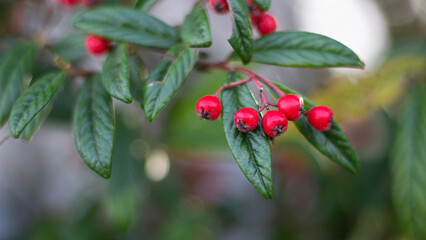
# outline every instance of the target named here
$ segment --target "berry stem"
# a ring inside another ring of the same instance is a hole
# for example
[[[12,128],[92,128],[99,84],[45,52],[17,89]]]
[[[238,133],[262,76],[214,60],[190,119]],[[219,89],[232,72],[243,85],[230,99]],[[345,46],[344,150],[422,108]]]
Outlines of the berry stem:
[[[249,77],[239,81],[229,83],[225,85],[224,85],[218,89],[214,95],[217,96],[222,90],[233,87],[249,82],[251,79],[252,81],[252,76]]]
[[[10,135],[9,135],[5,137],[0,141],[0,147],[2,145],[9,139]]]

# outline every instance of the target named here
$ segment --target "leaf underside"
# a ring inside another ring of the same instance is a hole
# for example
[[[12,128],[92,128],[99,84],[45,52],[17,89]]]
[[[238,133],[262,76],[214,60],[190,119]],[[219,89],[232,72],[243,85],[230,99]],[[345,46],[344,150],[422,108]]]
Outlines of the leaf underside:
[[[239,86],[227,89],[222,92],[222,102],[224,102],[222,112],[222,118],[226,137],[228,144],[235,159],[240,168],[246,177],[255,188],[267,199],[273,198],[273,186],[272,163],[271,152],[268,138],[261,128],[260,121],[258,127],[253,131],[246,133],[241,132],[235,127],[234,120],[235,113],[242,107],[251,107],[257,109],[257,104],[249,89],[244,84]],[[239,74],[233,72],[229,73],[225,84],[243,79]]]

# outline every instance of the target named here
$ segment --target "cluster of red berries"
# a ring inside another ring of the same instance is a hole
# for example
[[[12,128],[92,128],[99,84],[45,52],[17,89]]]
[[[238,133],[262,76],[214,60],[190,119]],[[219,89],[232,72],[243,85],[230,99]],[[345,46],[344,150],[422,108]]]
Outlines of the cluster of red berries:
[[[91,34],[86,37],[85,44],[87,50],[91,53],[95,55],[103,54],[109,50],[111,44],[109,40],[99,36]]]
[[[326,106],[316,106],[312,108],[306,113],[303,107],[304,103],[302,97],[294,94],[288,94],[281,97],[278,101],[277,106],[278,110],[271,110],[267,111],[262,120],[262,127],[265,133],[270,137],[276,137],[284,133],[287,129],[288,121],[295,121],[300,118],[302,114],[307,114],[309,123],[316,129],[321,131],[325,131],[329,130],[333,121],[332,118],[333,114],[331,109]],[[214,95],[208,95],[199,99],[196,105],[196,111],[198,116],[203,119],[210,120],[215,120],[219,117],[222,110],[222,105],[218,97]],[[249,132],[257,128],[260,119],[259,116],[259,111],[248,107],[238,109],[234,116],[234,122],[237,129],[242,132]]]
[[[272,14],[264,12],[251,0],[246,0],[250,11],[250,15],[251,21],[253,26],[256,26],[260,34],[265,35],[274,33],[277,27],[277,22],[275,18]],[[218,13],[223,14],[229,12],[229,6],[227,0],[209,0],[209,5],[211,9]]]

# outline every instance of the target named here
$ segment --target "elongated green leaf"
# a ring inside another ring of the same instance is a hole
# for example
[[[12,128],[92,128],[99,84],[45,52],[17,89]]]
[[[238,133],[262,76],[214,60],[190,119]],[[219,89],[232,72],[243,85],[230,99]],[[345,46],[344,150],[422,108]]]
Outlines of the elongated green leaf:
[[[257,6],[263,10],[268,10],[270,8],[271,0],[252,0]]]
[[[193,68],[197,60],[197,51],[195,50],[180,46],[176,46],[168,52],[173,56],[173,60],[167,60],[159,65],[150,75],[144,93],[144,108],[146,116],[149,121],[153,121],[158,114],[163,110],[177,92],[182,86],[186,80],[187,77]]]
[[[143,97],[145,85],[148,78],[148,72],[146,67],[144,63],[138,58],[133,56],[129,56],[129,64],[130,82],[131,90],[133,98],[137,101],[143,106]]]
[[[100,76],[96,75],[85,83],[81,89],[78,98],[75,109],[73,123],[73,133],[75,146],[79,154],[88,167],[104,178],[109,178],[111,174],[111,164],[114,134],[114,112],[112,100],[103,87],[100,81]]]
[[[359,161],[355,150],[338,124],[333,124],[330,130],[323,132],[314,129],[309,123],[306,116],[302,115],[300,119],[294,122],[297,128],[308,141],[320,152],[335,162],[351,172],[356,173],[359,169]],[[302,97],[302,95],[290,88],[278,82],[274,82],[281,90],[289,94],[296,94]],[[317,105],[316,104],[304,96],[304,108],[307,110]],[[273,90],[272,92],[277,97],[279,96]]]
[[[53,101],[52,101],[46,105],[41,111],[34,116],[34,117],[28,124],[22,132],[18,138],[23,139],[29,141],[38,130],[43,123],[48,117],[50,113],[53,108]]]
[[[262,129],[260,124],[255,130],[247,133],[240,132],[234,125],[234,115],[241,107],[251,107],[257,109],[258,107],[249,89],[244,85],[239,86],[227,89],[222,92],[222,103],[223,101],[222,117],[226,138],[229,146],[236,161],[246,177],[255,188],[267,199],[273,198],[273,184],[272,167],[271,152],[268,138]],[[243,79],[237,73],[229,73],[228,77],[225,83],[228,83]]]
[[[192,47],[209,47],[212,43],[212,39],[211,35],[209,21],[205,9],[201,5],[197,4],[193,9],[191,13],[186,16],[181,30],[181,36],[184,42],[188,44]]]
[[[12,109],[11,114],[9,121],[9,125],[12,136],[18,138],[26,127],[41,110],[47,106],[58,90],[60,86],[65,75],[65,72],[56,73],[50,73],[45,75],[22,94],[18,99],[14,105]]]
[[[151,16],[141,11],[122,7],[101,7],[93,10],[87,10],[75,18],[73,25],[77,28],[87,32],[95,34],[114,40],[132,43],[148,47],[159,48],[166,49],[176,44],[179,40],[179,34],[174,28]]]
[[[136,9],[138,9],[144,11],[148,11],[152,6],[153,5],[158,1],[156,0],[135,0],[134,7]]]
[[[405,102],[405,106],[403,110],[400,114],[399,125],[396,129],[396,136],[392,153],[393,177],[393,198],[399,218],[408,234],[413,239],[419,240],[426,239],[426,230],[425,226],[426,220],[426,133],[426,108],[423,106],[426,101],[426,87],[418,83],[411,91]]]
[[[130,88],[130,80],[128,60],[128,52],[127,47],[125,43],[120,43],[114,50],[110,52],[103,65],[102,74],[102,82],[107,92],[113,97],[126,103],[131,103],[132,99]]]
[[[78,34],[74,34],[67,36],[64,38],[53,44],[50,49],[51,49],[53,53],[57,55],[64,60],[70,62],[72,62],[84,57],[87,56],[87,51],[85,47],[85,35],[84,35],[80,33]]]
[[[3,60],[0,66],[0,128],[5,123],[8,118],[13,105],[24,89],[28,87],[31,79],[31,72],[36,51],[36,46],[32,44],[17,44],[14,48]]]
[[[242,61],[245,64],[250,62],[252,58],[253,45],[252,28],[250,19],[248,6],[246,0],[229,0],[230,5],[234,19],[234,24],[233,33],[231,37],[228,41]]]
[[[291,32],[279,32],[267,35],[254,41],[253,56],[252,60],[256,62],[287,67],[348,67],[363,68],[364,64],[356,54],[350,49],[341,43],[325,36],[313,33],[305,32],[289,31]]]

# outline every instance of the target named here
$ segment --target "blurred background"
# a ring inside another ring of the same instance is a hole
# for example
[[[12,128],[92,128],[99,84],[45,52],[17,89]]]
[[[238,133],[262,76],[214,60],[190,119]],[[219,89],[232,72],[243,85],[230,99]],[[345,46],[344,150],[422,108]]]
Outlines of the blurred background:
[[[366,63],[366,70],[336,69],[302,69],[257,65],[250,65],[259,73],[273,80],[279,81],[308,96],[318,104],[328,105],[334,110],[336,118],[357,150],[361,163],[361,172],[357,175],[350,174],[320,154],[300,135],[292,123],[285,135],[277,139],[272,146],[274,170],[274,199],[266,200],[253,188],[243,175],[228,149],[221,122],[200,121],[194,111],[195,103],[201,96],[214,93],[222,84],[225,78],[225,72],[213,71],[207,73],[193,72],[178,95],[153,123],[148,123],[138,103],[126,105],[116,101],[117,121],[112,176],[109,180],[102,179],[86,167],[75,150],[71,130],[72,107],[79,87],[78,80],[66,86],[64,93],[58,98],[50,116],[31,141],[9,140],[0,147],[0,239],[198,239],[251,240],[266,239],[315,240],[322,239],[351,240],[408,239],[396,215],[391,192],[393,177],[391,159],[394,140],[402,105],[415,82],[424,81],[426,72],[426,0],[272,0],[271,12],[279,19],[279,30],[301,30],[319,33],[336,39],[355,51]],[[52,0],[0,0],[0,62],[5,52],[16,42],[32,40],[49,46],[65,60],[80,68],[100,71],[105,57],[94,57],[87,54],[84,48],[84,35],[71,27],[71,22],[76,15],[86,9],[82,6],[71,8]],[[216,62],[224,59],[232,52],[228,42],[232,29],[231,15],[218,15],[208,10],[214,45],[208,49],[200,49],[202,62]],[[188,0],[159,0],[149,12],[169,24],[179,26],[196,1]],[[55,66],[55,55],[42,51],[35,66],[34,79]],[[144,49],[140,55],[149,70],[159,62],[161,55]],[[132,4],[132,1],[105,0],[102,4]],[[8,134],[7,125],[0,130],[0,139]]]

